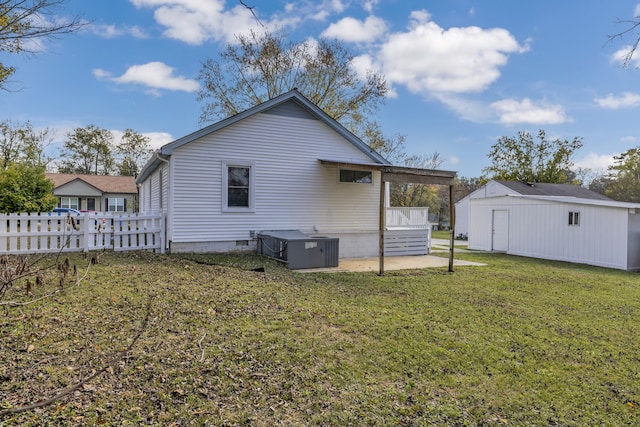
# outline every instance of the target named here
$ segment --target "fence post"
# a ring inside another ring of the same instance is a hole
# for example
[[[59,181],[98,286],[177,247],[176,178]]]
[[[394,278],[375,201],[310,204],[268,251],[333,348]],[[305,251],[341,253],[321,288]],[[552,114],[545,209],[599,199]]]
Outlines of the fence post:
[[[83,224],[81,228],[81,231],[83,234],[82,238],[83,252],[89,252],[89,246],[90,238],[89,227],[90,223],[89,218],[90,213],[86,212],[84,212],[82,216],[83,220],[82,222]]]
[[[161,254],[165,254],[165,240],[166,232],[165,223],[165,216],[164,212],[161,212],[159,219],[160,230],[161,230],[159,234],[160,248],[160,252]]]

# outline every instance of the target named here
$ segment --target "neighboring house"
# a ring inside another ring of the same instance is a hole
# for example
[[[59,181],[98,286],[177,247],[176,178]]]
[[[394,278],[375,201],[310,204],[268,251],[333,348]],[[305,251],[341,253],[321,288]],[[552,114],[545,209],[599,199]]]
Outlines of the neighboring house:
[[[135,182],[135,178],[130,176],[110,176],[96,175],[47,173],[46,177],[54,183],[54,195],[58,197],[58,206],[72,209],[105,212],[133,212],[137,210],[138,191]]]
[[[625,270],[640,270],[640,204],[615,201],[582,187],[562,184],[524,183],[501,181],[491,181],[457,203],[455,229],[456,234],[468,234],[468,249],[503,252],[516,255],[594,265]]]
[[[295,230],[310,236],[322,236],[339,239],[340,258],[374,256],[379,254],[381,214],[385,197],[381,187],[382,180],[407,179],[435,179],[439,184],[452,185],[455,172],[439,172],[395,167],[297,91],[293,90],[248,110],[169,143],[158,150],[143,168],[136,181],[140,190],[140,212],[162,211],[166,213],[167,243],[171,252],[218,252],[254,248],[261,232],[277,230]],[[423,234],[427,233],[426,209]]]

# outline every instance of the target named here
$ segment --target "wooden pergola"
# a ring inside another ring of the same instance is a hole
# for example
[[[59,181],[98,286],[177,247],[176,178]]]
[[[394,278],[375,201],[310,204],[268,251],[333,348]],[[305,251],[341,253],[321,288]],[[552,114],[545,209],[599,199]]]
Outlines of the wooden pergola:
[[[386,219],[385,211],[386,203],[386,182],[393,183],[408,183],[434,185],[447,185],[449,189],[450,221],[450,226],[451,230],[450,234],[449,263],[448,271],[453,273],[454,253],[454,233],[455,219],[453,197],[453,187],[456,175],[455,171],[449,171],[429,169],[425,169],[370,163],[357,163],[327,160],[319,160],[322,164],[360,170],[372,170],[381,172],[381,179],[379,205],[379,275],[384,275],[384,241],[386,225],[385,223]]]

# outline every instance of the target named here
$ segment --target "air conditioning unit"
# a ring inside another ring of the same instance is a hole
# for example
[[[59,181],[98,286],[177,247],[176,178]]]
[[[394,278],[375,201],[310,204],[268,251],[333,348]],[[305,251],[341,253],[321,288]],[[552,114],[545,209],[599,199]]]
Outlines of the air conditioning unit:
[[[338,267],[339,257],[339,239],[335,238],[310,236],[305,234],[298,230],[276,230],[272,231],[263,231],[257,234],[257,247],[258,253],[287,263],[289,269],[323,268],[326,267]]]

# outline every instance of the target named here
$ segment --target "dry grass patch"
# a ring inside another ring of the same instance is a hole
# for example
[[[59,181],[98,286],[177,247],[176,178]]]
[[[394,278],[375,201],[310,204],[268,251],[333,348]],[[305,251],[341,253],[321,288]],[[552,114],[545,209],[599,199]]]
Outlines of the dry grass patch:
[[[371,273],[297,274],[272,261],[253,255],[217,255],[163,256],[144,253],[126,254],[106,253],[81,284],[32,305],[4,309],[0,327],[3,357],[0,361],[0,409],[22,406],[46,397],[100,369],[130,344],[145,317],[147,304],[151,300],[151,316],[134,348],[92,381],[48,407],[0,418],[5,425],[410,425],[632,425],[638,423],[640,348],[636,335],[640,325],[640,291],[637,274],[499,255],[459,253],[459,257],[490,264],[483,268],[461,267],[452,275],[443,268],[394,272],[381,277]],[[15,288],[4,300],[27,301],[22,288]],[[79,256],[70,263],[84,266]],[[263,266],[264,272],[250,271]]]

